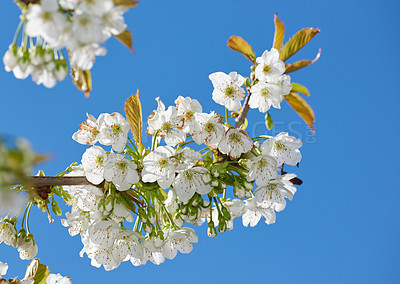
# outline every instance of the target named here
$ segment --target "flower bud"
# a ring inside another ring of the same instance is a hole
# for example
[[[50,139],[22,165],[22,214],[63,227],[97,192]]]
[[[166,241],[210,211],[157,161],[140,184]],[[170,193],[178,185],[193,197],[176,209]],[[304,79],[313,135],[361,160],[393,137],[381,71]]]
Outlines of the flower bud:
[[[147,221],[147,216],[145,210],[141,207],[139,207],[138,212],[139,217],[141,222],[146,223]]]
[[[55,199],[53,197],[52,201],[51,206],[52,204],[52,210],[57,216],[61,216],[62,215],[62,211],[60,207],[58,205]]]
[[[227,224],[225,220],[223,219],[222,219],[219,221],[218,230],[220,233],[224,233],[225,232],[227,228]]]
[[[211,220],[208,224],[208,236],[211,238],[215,238],[217,234],[216,228],[215,228],[213,220],[212,222]]]
[[[224,218],[229,221],[230,219],[231,221],[231,215],[229,211],[225,206],[220,206],[222,207],[221,210]]]
[[[155,224],[156,222],[157,217],[155,209],[153,207],[149,207],[148,210],[147,215],[148,219],[151,224]]]

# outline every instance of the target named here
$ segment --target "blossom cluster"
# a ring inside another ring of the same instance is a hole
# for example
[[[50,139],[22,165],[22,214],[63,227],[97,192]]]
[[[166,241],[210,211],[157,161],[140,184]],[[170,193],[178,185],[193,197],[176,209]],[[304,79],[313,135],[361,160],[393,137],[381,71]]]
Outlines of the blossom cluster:
[[[228,119],[241,108],[247,90],[248,104],[264,113],[271,107],[279,108],[284,96],[290,92],[290,77],[283,74],[285,70],[276,50],[272,49],[257,59],[250,78],[245,78],[235,72],[228,73],[216,72],[209,76],[214,88],[212,95],[214,101],[226,107],[225,117],[213,111],[206,114],[198,100],[180,96],[175,101],[175,105],[166,107],[160,98],[156,98],[157,108],[148,116],[146,133],[153,137],[150,148],[137,141],[132,141],[129,136],[130,126],[128,120],[118,113],[102,113],[97,118],[89,114],[72,137],[75,141],[88,147],[82,156],[81,162],[69,167],[64,174],[71,176],[85,176],[91,185],[62,186],[62,190],[68,194],[67,202],[71,209],[62,220],[62,225],[67,227],[71,236],[80,236],[83,246],[80,255],[87,255],[93,266],[111,270],[117,268],[122,262],[129,261],[135,266],[144,265],[149,261],[158,265],[169,259],[176,257],[178,251],[185,253],[191,252],[199,237],[192,228],[184,227],[185,223],[197,226],[207,223],[207,233],[210,238],[233,228],[235,218],[240,218],[244,226],[256,226],[263,218],[268,225],[276,222],[276,213],[286,209],[286,199],[291,200],[295,193],[296,174],[283,171],[284,165],[297,166],[302,157],[299,148],[303,146],[301,141],[284,132],[274,136],[263,135],[251,138],[242,125],[233,127]],[[15,224],[3,221],[0,231],[0,239],[7,244],[15,244],[17,239]],[[199,145],[205,145],[200,151]]]
[[[100,45],[112,36],[121,34],[126,28],[123,14],[129,9],[125,6],[115,6],[113,0],[42,0],[38,3],[30,5],[26,8],[22,9],[23,13],[21,22],[13,41],[3,58],[6,71],[12,71],[17,79],[24,79],[31,75],[34,82],[50,88],[54,87],[57,81],[63,81],[68,73],[67,62],[62,50],[68,50],[71,69],[76,67],[87,71],[92,68],[96,56],[106,55],[106,49]],[[16,41],[22,26],[23,28],[22,42],[19,47]]]

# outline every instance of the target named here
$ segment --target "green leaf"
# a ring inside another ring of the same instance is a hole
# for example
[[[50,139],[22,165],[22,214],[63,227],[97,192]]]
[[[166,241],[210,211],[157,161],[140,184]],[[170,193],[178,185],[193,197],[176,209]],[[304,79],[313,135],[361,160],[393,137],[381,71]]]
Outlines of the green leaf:
[[[90,92],[92,89],[92,82],[90,70],[83,70],[77,67],[72,67],[71,70],[71,74],[73,81],[73,82],[77,87],[77,88],[85,93],[85,97],[89,97],[90,96]]]
[[[238,36],[231,36],[229,39],[227,44],[229,48],[230,48],[241,53],[248,59],[253,63],[255,64],[255,54],[251,46],[242,38]]]
[[[114,37],[127,47],[133,52],[136,52],[133,49],[133,41],[132,36],[129,30],[126,30],[121,33],[122,34],[116,35],[114,35]]]
[[[125,112],[126,116],[131,128],[132,133],[137,144],[142,144],[142,128],[143,124],[142,113],[141,103],[139,97],[139,91],[138,89],[136,95],[133,95],[126,100],[125,105]]]
[[[273,123],[271,115],[270,116],[268,112],[267,111],[265,118],[265,123],[268,130],[271,130],[273,127]]]
[[[314,113],[312,109],[302,97],[296,93],[292,92],[285,96],[285,98],[291,107],[298,113],[301,118],[305,121],[312,131],[313,134],[314,132],[313,125],[315,121],[315,117]]]
[[[280,60],[285,61],[295,54],[297,52],[311,40],[314,36],[320,32],[321,31],[317,28],[318,29],[310,28],[303,28],[303,29],[299,31],[291,38],[289,40],[282,48],[280,54]]]
[[[132,8],[136,7],[139,2],[138,1],[130,0],[114,0],[114,5],[117,5],[130,7]]]
[[[292,90],[291,90],[292,92],[301,93],[307,96],[310,96],[310,94],[308,90],[305,86],[301,85],[302,84],[294,83],[292,81]]]
[[[46,284],[46,278],[50,275],[50,271],[47,266],[40,263],[38,259],[34,259],[28,266],[25,275],[24,279],[29,279],[29,278],[34,280],[34,284]]]
[[[275,31],[273,44],[273,48],[278,49],[276,50],[280,51],[283,41],[285,32],[285,28],[284,24],[277,16],[277,14],[275,14],[274,17]]]
[[[293,72],[310,65],[314,63],[320,58],[321,50],[320,48],[319,51],[316,57],[312,60],[301,60],[296,62],[292,64],[286,64],[285,68],[286,68],[285,74]]]

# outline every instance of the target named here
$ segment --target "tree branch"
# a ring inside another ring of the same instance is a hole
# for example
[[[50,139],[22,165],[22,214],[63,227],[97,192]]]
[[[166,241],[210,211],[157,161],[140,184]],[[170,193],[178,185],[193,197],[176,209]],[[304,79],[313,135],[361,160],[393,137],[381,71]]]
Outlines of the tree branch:
[[[91,185],[96,186],[88,181],[85,176],[69,177],[62,177],[40,176],[30,176],[28,177],[27,178],[27,183],[33,187],[55,186],[68,185]]]
[[[239,128],[245,121],[245,119],[247,115],[249,108],[249,100],[251,95],[249,86],[248,88],[247,86],[248,97],[247,95],[243,108],[243,109],[239,116],[235,119],[236,124],[235,125],[236,128]]]

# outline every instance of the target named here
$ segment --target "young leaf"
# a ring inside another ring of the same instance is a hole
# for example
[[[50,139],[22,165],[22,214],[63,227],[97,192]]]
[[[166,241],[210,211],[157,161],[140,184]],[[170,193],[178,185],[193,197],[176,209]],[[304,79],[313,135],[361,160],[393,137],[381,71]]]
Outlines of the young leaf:
[[[32,279],[34,280],[34,284],[39,284],[46,283],[46,278],[50,275],[50,271],[47,266],[40,263],[38,259],[33,259],[31,263],[28,266],[25,275],[24,279]]]
[[[314,113],[312,109],[303,98],[298,95],[297,93],[292,92],[285,96],[285,98],[291,107],[298,113],[311,129],[313,134],[314,132],[313,125],[315,121],[315,118]]]
[[[310,94],[308,90],[305,86],[301,85],[302,84],[294,83],[292,81],[292,90],[290,91],[294,92],[298,92],[303,94],[307,96],[310,96]]]
[[[285,74],[293,72],[310,65],[316,62],[319,58],[321,53],[321,49],[319,49],[319,51],[316,57],[312,60],[301,60],[296,62],[292,64],[286,64],[285,68],[286,68]]]
[[[320,32],[321,31],[317,28],[318,29],[310,28],[303,28],[303,29],[299,31],[291,38],[289,40],[282,48],[280,54],[280,60],[284,61],[288,59],[292,56],[310,41],[314,36]]]
[[[130,0],[114,0],[114,5],[117,5],[130,7],[132,8],[136,7],[139,2],[138,1]]]
[[[139,97],[139,91],[138,89],[136,95],[133,95],[126,100],[125,105],[125,113],[128,121],[131,127],[131,130],[135,140],[137,144],[142,144],[142,124],[143,126],[142,117],[142,112],[141,103]]]
[[[273,124],[272,117],[270,116],[268,112],[267,111],[265,118],[265,123],[268,130],[271,130],[273,128]]]
[[[132,36],[129,30],[126,30],[121,33],[122,34],[116,35],[114,35],[114,37],[127,47],[133,52],[136,52],[133,49],[132,44],[133,46],[133,41]]]
[[[276,50],[280,51],[283,41],[284,37],[285,29],[284,23],[277,17],[277,14],[275,14],[274,17],[275,31],[273,44],[273,48],[278,49]]]
[[[242,38],[238,36],[231,36],[229,39],[227,44],[229,48],[230,48],[241,53],[248,59],[253,63],[255,64],[255,54],[251,46]]]
[[[77,88],[85,93],[85,97],[89,97],[90,96],[90,92],[92,89],[92,82],[90,70],[83,70],[77,67],[73,67],[72,69],[71,67],[71,74],[73,81],[73,82],[77,87]]]

